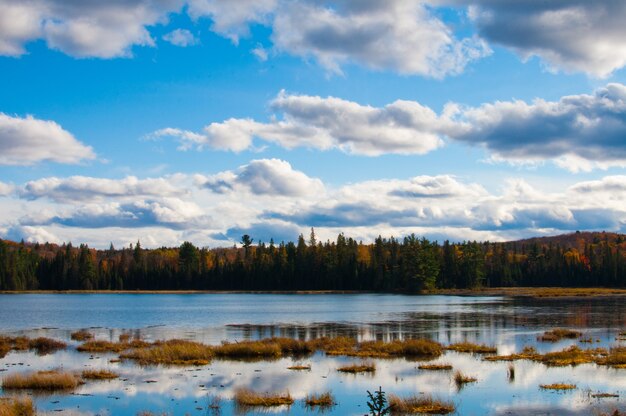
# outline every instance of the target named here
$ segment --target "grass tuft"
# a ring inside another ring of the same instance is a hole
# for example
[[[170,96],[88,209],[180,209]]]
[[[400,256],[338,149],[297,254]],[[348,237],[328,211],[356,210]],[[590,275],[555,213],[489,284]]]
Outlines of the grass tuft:
[[[471,376],[467,375],[463,373],[460,371],[456,371],[454,374],[453,378],[455,383],[457,387],[461,387],[466,384],[476,382],[478,378]]]
[[[330,407],[335,405],[336,403],[335,399],[331,392],[328,391],[320,394],[309,394],[305,397],[304,402],[307,407],[311,408],[315,407],[324,408]]]
[[[446,363],[441,363],[437,364],[423,364],[418,366],[418,369],[422,370],[437,371],[448,371],[453,369],[453,365]]]
[[[310,371],[311,369],[311,364],[297,364],[286,368],[289,370],[300,371]]]
[[[486,354],[497,353],[497,348],[492,346],[488,346],[483,344],[478,344],[467,342],[461,342],[459,343],[455,343],[445,347],[446,350],[450,350],[454,351],[467,353]]]
[[[582,336],[581,332],[569,329],[557,328],[552,330],[544,332],[545,333],[537,338],[539,341],[550,342],[555,342],[559,341],[564,338],[569,339],[574,339],[578,338]]]
[[[134,348],[120,355],[120,358],[133,360],[143,365],[154,365],[158,364],[171,365],[208,365],[214,356],[213,348],[203,344],[191,341],[174,339],[172,340],[158,342],[150,346]]]
[[[102,369],[98,370],[84,370],[82,373],[82,379],[99,380],[104,380],[115,379],[119,377],[117,373],[107,370]]]
[[[432,398],[431,396],[413,396],[405,398],[401,398],[394,395],[390,395],[389,403],[390,403],[392,414],[426,414],[443,415],[451,413],[455,411],[455,405],[450,402],[446,402]]]
[[[235,395],[234,398],[236,405],[243,407],[269,407],[287,405],[293,405],[294,400],[288,392],[284,393],[260,393],[254,392],[248,389],[243,388],[235,391]]]
[[[572,390],[577,388],[578,387],[574,384],[556,383],[552,383],[554,384],[542,384],[539,386],[541,389],[550,390]]]
[[[24,396],[25,397],[4,397],[0,398],[0,416],[35,416],[36,412],[32,399]]]
[[[71,373],[55,371],[39,371],[39,372],[27,374],[14,374],[6,376],[2,382],[2,386],[3,390],[18,390],[22,389],[35,390],[45,390],[49,391],[60,390],[70,390],[74,389],[81,383],[80,379]]]
[[[374,362],[363,362],[359,364],[353,364],[340,367],[337,368],[337,371],[347,373],[354,373],[352,374],[361,373],[371,373],[376,371],[376,366]]]
[[[86,341],[94,339],[94,335],[90,332],[84,329],[81,329],[81,330],[73,332],[69,335],[72,340],[81,341]]]

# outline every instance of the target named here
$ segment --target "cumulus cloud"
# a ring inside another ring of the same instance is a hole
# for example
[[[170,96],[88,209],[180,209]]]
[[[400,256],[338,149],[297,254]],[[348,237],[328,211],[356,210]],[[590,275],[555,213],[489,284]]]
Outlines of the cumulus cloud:
[[[187,29],[176,29],[168,33],[163,36],[164,40],[176,46],[183,47],[192,46],[198,44],[199,40]]]
[[[2,182],[0,182],[0,196],[6,196],[10,195],[13,191],[14,190],[14,186],[10,184]]]
[[[56,201],[65,202],[95,200],[116,197],[133,198],[155,196],[175,196],[185,192],[178,186],[183,175],[175,175],[170,177],[141,179],[131,176],[121,179],[113,179],[76,176],[65,178],[49,177],[27,182],[20,191],[20,196],[27,199],[48,198]]]
[[[342,64],[354,62],[379,70],[391,70],[406,74],[416,74],[439,78],[449,74],[456,74],[462,71],[469,61],[489,55],[491,51],[485,43],[477,38],[456,39],[451,30],[445,23],[430,13],[424,4],[409,0],[392,0],[383,2],[360,2],[338,1],[330,5],[317,2],[288,2],[276,12],[272,37],[276,48],[302,57],[312,57],[329,70],[339,72]]]
[[[152,136],[173,136],[179,139],[183,149],[196,148],[201,149],[206,147],[214,149],[237,151],[248,150],[252,146],[254,137],[288,148],[304,147],[325,150],[337,148],[347,153],[375,156],[386,153],[413,154],[423,154],[440,147],[443,143],[440,137],[448,125],[447,115],[438,116],[433,110],[416,102],[399,100],[381,108],[372,107],[333,97],[324,98],[317,96],[291,95],[283,91],[270,103],[273,109],[282,113],[282,118],[265,124],[251,119],[229,119],[221,123],[213,123],[205,127],[201,134],[178,129],[168,128],[155,132]]]
[[[254,160],[235,171],[225,171],[212,176],[204,176],[198,175],[196,179],[198,185],[217,193],[224,193],[245,190],[258,195],[282,196],[295,197],[313,194],[318,194],[324,191],[324,186],[320,180],[309,177],[301,171],[294,170],[288,162],[277,159]]]
[[[621,84],[609,84],[590,95],[585,94],[566,96],[557,101],[546,101],[538,99],[531,103],[520,101],[507,101],[484,104],[478,107],[464,109],[459,112],[455,120],[458,124],[454,132],[448,134],[456,140],[473,144],[482,144],[495,155],[503,159],[520,160],[542,160],[568,157],[559,161],[562,167],[568,161],[583,160],[593,162],[623,164],[626,160],[626,149],[623,138],[626,134],[626,86]],[[581,170],[577,164],[572,170]]]
[[[513,49],[525,60],[534,55],[541,57],[549,66],[570,72],[575,71],[585,72],[598,77],[605,77],[626,64],[626,44],[622,41],[626,35],[626,26],[623,22],[626,17],[626,3],[619,1],[593,1],[581,0],[559,1],[541,1],[527,0],[517,1],[513,4],[496,0],[460,0],[455,3],[470,4],[470,16],[477,28],[481,37]]]
[[[168,14],[181,8],[183,0],[118,0],[102,2],[91,2],[51,0],[34,0],[26,2],[18,2],[11,0],[0,0],[0,7],[3,11],[0,21],[0,54],[9,55],[20,55],[24,53],[24,44],[35,39],[44,39],[50,48],[57,49],[67,54],[77,57],[89,57],[110,58],[122,56],[130,56],[132,45],[153,46],[155,42],[146,27],[166,22]]]
[[[95,155],[92,148],[78,141],[72,134],[53,121],[36,119],[32,116],[20,117],[13,117],[0,112],[0,165],[31,165],[38,162],[45,161],[73,164],[78,163],[84,160],[94,159]]]

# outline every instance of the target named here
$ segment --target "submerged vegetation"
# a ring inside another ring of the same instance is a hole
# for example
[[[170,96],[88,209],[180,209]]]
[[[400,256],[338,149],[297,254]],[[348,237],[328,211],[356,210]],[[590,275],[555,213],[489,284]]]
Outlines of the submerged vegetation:
[[[188,242],[174,248],[143,249],[139,243],[120,249],[95,250],[83,245],[76,247],[70,245],[17,243],[0,239],[0,290],[279,290],[347,290],[402,291],[524,286],[621,287],[626,286],[626,240],[622,234],[602,233],[579,233],[505,243],[475,242],[452,243],[445,241],[441,244],[411,235],[402,239],[378,237],[373,244],[363,244],[340,233],[335,241],[319,242],[312,230],[308,241],[301,235],[296,242],[275,242],[252,244],[252,237],[242,238],[242,247],[209,249],[199,248]]]

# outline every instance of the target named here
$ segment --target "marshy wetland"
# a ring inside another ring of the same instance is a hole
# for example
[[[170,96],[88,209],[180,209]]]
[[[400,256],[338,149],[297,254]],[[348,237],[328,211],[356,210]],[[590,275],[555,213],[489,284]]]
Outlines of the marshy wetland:
[[[274,294],[26,294],[0,296],[0,378],[2,382],[0,409],[36,407],[37,414],[86,415],[188,414],[193,415],[270,413],[297,415],[321,414],[360,415],[368,413],[366,392],[382,388],[398,414],[517,415],[601,415],[626,410],[623,400],[626,385],[626,303],[624,297],[537,299],[494,296],[421,296],[354,294],[282,295]]]

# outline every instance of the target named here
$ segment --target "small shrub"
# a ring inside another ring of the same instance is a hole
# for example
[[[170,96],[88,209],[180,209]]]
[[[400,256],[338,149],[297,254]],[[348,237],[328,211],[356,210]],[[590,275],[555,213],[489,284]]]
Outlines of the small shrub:
[[[379,386],[379,390],[373,392],[367,391],[368,398],[367,405],[370,411],[370,416],[380,416],[389,415],[391,412],[391,407],[388,403],[385,392],[381,390],[383,388]]]

